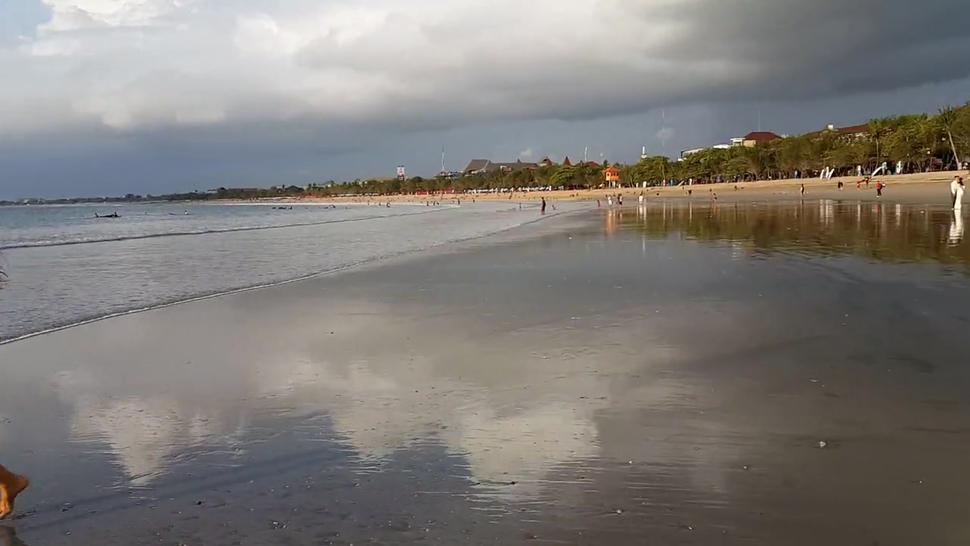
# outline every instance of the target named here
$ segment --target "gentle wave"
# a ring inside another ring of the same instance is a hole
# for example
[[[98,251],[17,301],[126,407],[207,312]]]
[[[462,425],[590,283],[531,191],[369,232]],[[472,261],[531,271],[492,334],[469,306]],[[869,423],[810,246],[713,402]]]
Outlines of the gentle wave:
[[[7,244],[0,244],[0,250],[5,250],[78,245],[170,237],[206,235],[239,232],[305,227],[344,223],[403,216],[407,216],[437,212],[447,209],[437,209],[381,216],[369,216],[343,219],[261,226],[244,226],[228,228],[156,233],[99,238],[83,239],[72,239],[60,241],[53,241],[49,240],[22,242]]]
[[[427,251],[437,247],[472,241],[492,236],[562,215],[569,215],[568,211],[550,213],[542,217],[510,225],[500,229],[471,236],[442,242],[411,250],[380,255],[303,275],[293,278],[201,294],[140,307],[85,317],[39,330],[18,334],[6,339],[0,338],[0,346],[105,320],[224,296],[290,284],[342,272],[369,264],[410,254]],[[415,214],[422,214],[435,211],[423,211]],[[348,219],[340,222],[354,221],[359,219]]]

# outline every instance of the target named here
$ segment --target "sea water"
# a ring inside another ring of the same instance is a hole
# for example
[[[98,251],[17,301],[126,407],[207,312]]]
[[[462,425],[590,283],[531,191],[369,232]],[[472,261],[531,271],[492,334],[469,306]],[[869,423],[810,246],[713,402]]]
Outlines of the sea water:
[[[0,265],[6,274],[0,294],[0,342],[97,318],[230,291],[278,283],[345,268],[384,257],[417,251],[441,244],[485,235],[540,218],[535,206],[519,208],[518,204],[467,204],[429,207],[425,203],[384,205],[270,204],[157,204],[0,207]],[[116,212],[118,218],[103,218]]]

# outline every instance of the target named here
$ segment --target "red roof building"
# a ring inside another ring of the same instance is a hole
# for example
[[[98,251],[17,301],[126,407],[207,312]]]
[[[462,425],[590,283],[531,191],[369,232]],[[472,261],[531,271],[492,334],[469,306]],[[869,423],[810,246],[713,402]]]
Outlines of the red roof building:
[[[772,141],[783,138],[773,132],[761,131],[751,132],[743,138],[743,146],[751,148],[761,144],[765,144]]]
[[[614,166],[609,166],[604,171],[604,175],[607,183],[612,186],[619,183],[621,173],[620,169]]]

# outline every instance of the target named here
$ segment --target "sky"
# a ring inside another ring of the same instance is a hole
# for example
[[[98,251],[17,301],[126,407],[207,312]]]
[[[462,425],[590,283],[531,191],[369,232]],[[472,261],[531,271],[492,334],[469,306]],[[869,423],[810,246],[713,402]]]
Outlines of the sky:
[[[634,163],[645,145],[651,154],[678,155],[681,150],[716,144],[757,129],[793,134],[899,113],[926,112],[970,101],[970,39],[959,0],[386,0],[0,0],[0,199],[203,190],[221,186],[265,186],[394,176],[397,164],[406,165],[409,175],[433,176],[439,169],[443,147],[448,170],[459,170],[473,157],[500,161],[583,158]]]

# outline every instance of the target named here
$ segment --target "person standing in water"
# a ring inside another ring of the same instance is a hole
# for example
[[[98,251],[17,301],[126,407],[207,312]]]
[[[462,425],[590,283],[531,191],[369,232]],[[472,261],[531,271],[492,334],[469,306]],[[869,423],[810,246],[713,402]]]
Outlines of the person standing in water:
[[[877,197],[881,197],[882,196],[882,192],[886,185],[881,182],[882,181],[877,181],[876,183],[876,187]]]
[[[953,210],[961,210],[962,208],[963,197],[965,189],[962,177],[957,177],[954,182],[955,182],[955,189],[951,190],[953,193]]]
[[[802,184],[800,186],[800,195],[803,196],[804,196],[806,191],[805,186],[806,185]]]
[[[955,209],[956,205],[956,200],[957,192],[958,188],[962,185],[962,178],[959,176],[954,176],[954,177],[950,184],[951,204]]]
[[[19,494],[29,486],[29,481],[26,477],[14,474],[0,464],[0,520],[4,519],[12,513],[14,509],[14,501]]]

